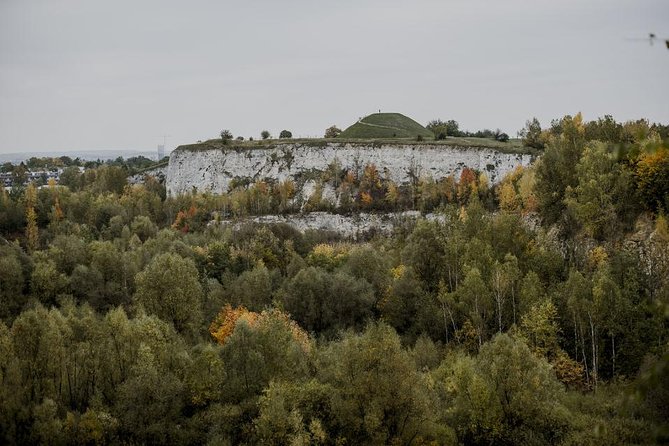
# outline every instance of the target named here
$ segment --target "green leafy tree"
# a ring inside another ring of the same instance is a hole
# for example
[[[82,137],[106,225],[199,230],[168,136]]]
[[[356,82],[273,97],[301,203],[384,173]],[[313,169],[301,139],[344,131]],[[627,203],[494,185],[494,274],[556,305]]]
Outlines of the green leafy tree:
[[[287,130],[282,130],[280,133],[279,138],[284,139],[288,139],[292,138],[292,132],[291,132]]]
[[[545,137],[543,136],[541,126],[539,120],[535,117],[531,120],[526,121],[525,127],[519,132],[522,139],[523,144],[528,147],[534,148],[542,151],[545,147]]]
[[[157,256],[148,264],[145,270],[138,274],[136,278],[137,288],[134,299],[143,306],[149,314],[154,314],[166,321],[172,323],[177,331],[192,338],[197,335],[202,319],[202,288],[198,280],[198,272],[193,261],[171,253],[165,253]]]
[[[336,138],[343,131],[336,126],[334,125],[325,130],[324,138]]]
[[[566,190],[565,202],[569,211],[573,214],[589,236],[601,239],[621,232],[618,226],[621,222],[623,216],[617,211],[618,207],[631,193],[631,177],[629,173],[621,168],[614,158],[613,154],[608,153],[606,146],[601,143],[593,143],[586,147],[580,160],[576,166],[577,183],[574,187],[568,186]]]
[[[0,321],[0,410],[0,440],[5,444],[17,443],[21,441],[21,432],[23,427],[30,424],[30,413],[29,409],[31,384],[22,374],[21,363],[15,352],[14,333],[4,322]]]
[[[95,307],[101,309],[108,309],[115,306],[123,304],[127,304],[130,296],[127,287],[128,278],[126,269],[128,265],[124,263],[122,255],[116,245],[108,241],[93,241],[89,246],[91,254],[91,266],[92,274],[99,273],[103,281],[103,287],[95,290],[95,299],[90,302]]]
[[[73,166],[65,168],[59,177],[59,185],[66,186],[72,191],[78,191],[81,187],[81,174],[79,168]]]
[[[595,309],[592,290],[592,282],[578,271],[572,270],[567,280],[564,284],[564,293],[567,305],[573,321],[574,345],[574,356],[576,360],[582,362],[585,369],[586,379],[592,386],[596,387],[598,380],[598,338],[599,326]]]
[[[409,334],[415,336],[420,335],[420,330],[416,333],[418,319],[419,307],[425,300],[425,292],[422,284],[416,277],[412,270],[401,265],[392,271],[394,280],[392,281],[388,290],[378,305],[382,319],[396,330],[403,335]]]
[[[36,444],[53,445],[57,445],[62,443],[64,439],[63,422],[58,415],[58,406],[55,401],[49,398],[45,398],[43,402],[34,408],[34,420],[31,433],[32,440]]]
[[[180,428],[179,422],[185,402],[185,389],[183,383],[172,371],[162,367],[151,348],[145,345],[140,345],[137,360],[129,370],[130,377],[121,384],[118,390],[118,399],[115,409],[122,423],[122,433],[126,437],[141,443],[166,444],[180,443],[184,441],[184,430]]]
[[[407,240],[406,246],[402,252],[402,258],[404,263],[415,271],[417,276],[424,284],[427,289],[433,291],[437,289],[442,272],[442,268],[444,260],[444,251],[442,243],[438,224],[434,222],[423,221],[419,221],[416,227]]]
[[[144,242],[148,239],[155,236],[158,231],[158,227],[149,217],[145,216],[136,216],[132,221],[130,227],[131,232],[139,237],[142,242]]]
[[[493,411],[501,414],[501,422],[504,430],[501,435],[514,442],[522,442],[522,438],[542,437],[549,443],[554,442],[564,435],[569,423],[567,410],[560,404],[564,391],[547,362],[534,356],[523,342],[502,333],[483,347],[477,361],[479,369],[493,392],[492,404],[502,409]]]
[[[252,269],[242,272],[238,277],[234,279],[226,289],[226,301],[234,306],[243,306],[253,311],[260,311],[271,305],[272,291],[272,279],[269,270],[263,265],[259,265]]]
[[[307,375],[307,354],[311,348],[309,343],[304,343],[302,338],[295,335],[296,329],[284,313],[277,310],[266,311],[254,324],[248,319],[240,319],[235,325],[231,335],[226,340],[221,354],[226,368],[225,396],[227,401],[240,402],[249,398],[256,399],[272,380],[296,380]]]
[[[25,311],[18,316],[14,321],[11,328],[13,339],[14,352],[18,361],[19,369],[29,401],[40,402],[45,398],[49,398],[55,401],[60,401],[66,391],[63,380],[66,352],[64,346],[63,330],[65,325],[61,314],[57,309],[47,310],[39,304],[36,308]]]
[[[503,323],[503,312],[506,306],[505,303],[511,299],[513,314],[513,323],[515,323],[516,311],[515,296],[516,282],[520,273],[517,263],[516,257],[510,254],[506,255],[504,263],[495,262],[492,269],[491,280],[491,286],[496,306],[497,319],[498,323],[498,332],[502,333]]]
[[[320,268],[309,267],[302,270],[285,284],[281,294],[281,301],[285,308],[296,320],[301,326],[310,331],[332,335],[340,330],[352,327],[360,328],[366,319],[372,315],[372,311],[375,300],[372,286],[365,279],[357,279],[343,272],[330,273]]]
[[[436,374],[440,387],[440,394],[444,401],[443,405],[450,408],[446,414],[446,420],[456,428],[460,442],[466,444],[556,444],[570,431],[569,412],[561,403],[564,398],[564,391],[546,360],[534,355],[524,343],[505,334],[498,334],[493,340],[485,344],[476,358],[456,357],[455,361],[443,364]]]
[[[476,335],[479,348],[486,338],[487,328],[488,323],[493,311],[493,303],[491,293],[482,278],[480,271],[476,268],[471,268],[466,274],[464,279],[457,291],[457,296],[459,301],[467,310],[467,315],[476,332]]]
[[[207,246],[205,264],[206,274],[210,277],[217,278],[221,283],[223,280],[223,275],[231,266],[232,259],[231,258],[231,249],[229,245],[220,241],[216,241]]]
[[[424,378],[415,369],[414,363],[409,353],[401,347],[400,339],[391,327],[382,323],[369,325],[362,335],[349,333],[340,341],[332,344],[322,351],[319,360],[318,380],[332,387],[334,410],[340,427],[339,436],[352,444],[409,444],[418,437],[426,441],[433,439],[444,441],[442,435],[448,434],[435,428],[432,408]]]
[[[459,125],[457,121],[453,120],[449,120],[445,122],[438,120],[433,120],[428,123],[426,128],[435,134],[435,139],[439,140],[443,140],[448,136],[452,136],[456,137],[463,136],[463,133],[459,129]]]
[[[520,328],[530,348],[542,357],[554,356],[559,349],[558,338],[560,329],[557,323],[557,310],[554,304],[547,299],[531,307],[527,314],[523,315]]]
[[[389,255],[374,248],[369,245],[356,246],[350,250],[343,266],[344,270],[353,276],[359,279],[363,279],[370,283],[374,288],[376,298],[377,302],[387,290],[391,280],[390,266],[391,260]]]
[[[229,141],[233,139],[233,137],[232,133],[228,130],[222,130],[220,133],[221,141],[222,139],[223,144],[227,144],[228,142]]]
[[[25,281],[23,273],[23,269],[20,261],[10,250],[3,247],[0,250],[0,320],[6,320],[13,316],[17,315],[27,300],[24,294]]]
[[[56,305],[58,296],[65,293],[69,283],[67,276],[59,272],[54,261],[48,260],[36,262],[30,281],[32,294],[41,302],[46,305]]]
[[[55,237],[51,243],[47,252],[50,259],[54,261],[59,271],[69,275],[73,272],[77,265],[85,265],[90,263],[90,253],[89,246],[83,238],[79,236],[71,234],[71,235],[60,234]]]
[[[529,271],[520,282],[519,286],[518,313],[519,319],[531,309],[536,304],[544,300],[545,294],[544,288],[538,275],[533,271]]]
[[[184,381],[186,396],[186,403],[191,407],[205,407],[210,404],[222,401],[224,396],[223,391],[225,383],[225,367],[221,355],[221,350],[220,346],[207,344],[197,344],[192,352],[192,356],[193,360],[186,370]]]
[[[620,123],[616,122],[614,118],[610,115],[606,115],[602,118],[598,118],[597,121],[591,121],[585,124],[585,132],[588,140],[596,140],[611,144],[619,144],[631,142],[632,138],[630,136],[625,130],[624,126]]]
[[[270,445],[299,444],[307,444],[314,445],[327,444],[328,440],[337,436],[336,418],[333,412],[332,393],[331,387],[314,380],[302,383],[271,382],[259,402],[260,412],[254,423],[256,434],[260,443]]]
[[[580,113],[573,118],[569,116],[564,117],[559,123],[559,133],[552,136],[541,159],[538,163],[536,169],[536,178],[535,191],[538,202],[539,212],[548,225],[559,222],[569,230],[569,215],[566,211],[565,196],[568,187],[575,187],[578,183],[578,176],[576,168],[585,145],[584,127]]]
[[[106,165],[95,169],[93,178],[90,182],[89,186],[96,194],[103,194],[106,192],[110,192],[119,195],[121,195],[127,184],[128,171],[123,167],[112,165]]]

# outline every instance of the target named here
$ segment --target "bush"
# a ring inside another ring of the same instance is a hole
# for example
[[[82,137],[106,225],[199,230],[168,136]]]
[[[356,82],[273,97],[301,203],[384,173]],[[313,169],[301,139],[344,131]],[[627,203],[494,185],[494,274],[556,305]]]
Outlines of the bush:
[[[438,120],[433,120],[427,124],[426,128],[434,133],[435,139],[439,140],[443,140],[448,136],[459,137],[465,135],[459,129],[459,123],[454,120],[449,120],[445,122]]]
[[[228,130],[223,130],[220,132],[220,136],[224,144],[227,144],[228,140],[234,139],[232,133]]]
[[[271,137],[270,132],[266,130],[264,130],[261,132],[261,136],[263,140],[265,140]]]
[[[336,138],[343,131],[334,125],[326,129],[324,136],[326,138]]]
[[[280,133],[279,138],[284,139],[288,139],[292,138],[292,132],[291,132],[288,130],[282,130]]]

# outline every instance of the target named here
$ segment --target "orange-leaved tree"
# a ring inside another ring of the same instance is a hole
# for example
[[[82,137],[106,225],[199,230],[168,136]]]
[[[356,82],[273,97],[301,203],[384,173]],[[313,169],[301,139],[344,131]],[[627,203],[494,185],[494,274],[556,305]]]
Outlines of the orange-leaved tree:
[[[210,324],[209,331],[214,340],[220,344],[223,345],[227,339],[233,332],[238,320],[241,318],[247,322],[251,326],[253,326],[257,320],[258,314],[248,310],[243,306],[234,308],[228,303],[218,314],[212,323]]]
[[[190,227],[189,223],[197,212],[197,208],[193,205],[186,211],[180,210],[177,214],[176,218],[172,225],[172,229],[179,230],[185,233],[189,232]]]
[[[209,331],[213,339],[223,346],[233,333],[238,323],[242,321],[246,323],[252,330],[264,331],[268,329],[274,324],[279,323],[289,330],[296,343],[306,352],[311,351],[311,342],[307,333],[294,321],[290,317],[287,313],[277,309],[265,310],[260,313],[250,311],[242,306],[234,308],[228,303],[218,314],[209,327]]]

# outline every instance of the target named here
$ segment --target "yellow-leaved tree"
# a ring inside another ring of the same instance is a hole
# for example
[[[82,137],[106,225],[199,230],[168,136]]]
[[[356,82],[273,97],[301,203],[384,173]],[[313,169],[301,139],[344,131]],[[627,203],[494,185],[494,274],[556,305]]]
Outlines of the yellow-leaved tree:
[[[37,191],[35,185],[31,182],[28,186],[25,193],[26,230],[25,231],[27,249],[31,252],[35,250],[38,246],[38,234],[37,215],[35,209],[37,198]]]

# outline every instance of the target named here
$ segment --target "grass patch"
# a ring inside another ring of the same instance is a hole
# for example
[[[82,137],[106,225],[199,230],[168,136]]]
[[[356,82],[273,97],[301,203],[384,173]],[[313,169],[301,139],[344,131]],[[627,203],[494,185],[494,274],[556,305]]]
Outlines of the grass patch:
[[[222,150],[226,152],[238,152],[259,149],[267,150],[284,146],[293,146],[324,147],[329,144],[333,144],[341,146],[348,145],[364,148],[381,148],[385,146],[402,146],[413,147],[418,146],[451,147],[466,149],[472,148],[477,149],[489,149],[509,154],[524,154],[539,155],[537,150],[523,145],[521,139],[511,139],[507,142],[502,142],[487,138],[463,137],[448,137],[443,140],[426,140],[418,142],[413,138],[350,138],[340,137],[327,139],[323,138],[273,139],[254,141],[230,141],[224,145],[220,139],[214,139],[195,144],[183,145],[176,148],[174,152],[183,151],[193,151]]]
[[[365,117],[348,128],[341,133],[338,138],[347,139],[351,138],[358,139],[397,138],[415,138],[418,136],[428,139],[434,138],[433,133],[428,130],[417,122],[399,113],[377,113]]]

